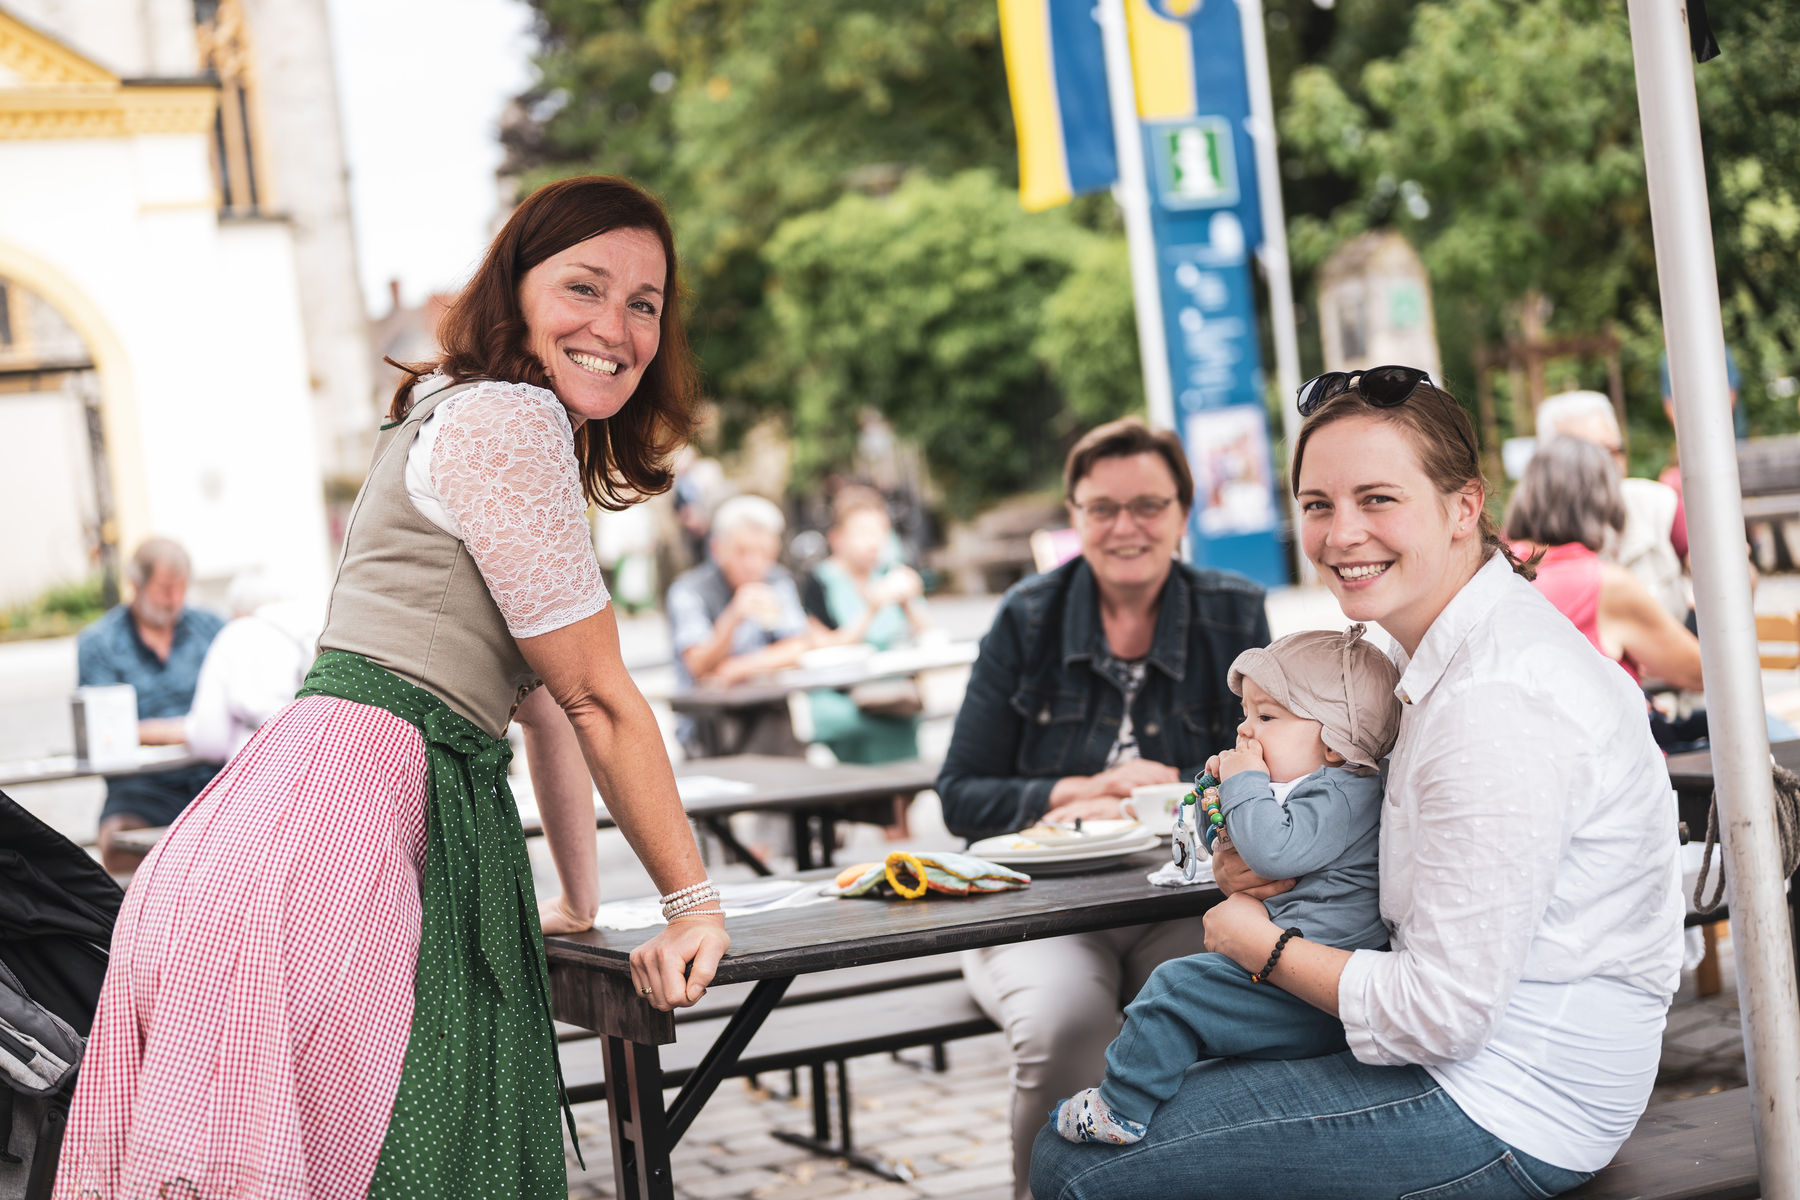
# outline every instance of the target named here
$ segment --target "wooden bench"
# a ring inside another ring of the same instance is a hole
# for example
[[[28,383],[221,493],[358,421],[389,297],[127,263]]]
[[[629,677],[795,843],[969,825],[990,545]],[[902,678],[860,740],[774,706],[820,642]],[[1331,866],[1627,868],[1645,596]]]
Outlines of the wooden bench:
[[[1761,1191],[1753,1142],[1749,1089],[1740,1088],[1652,1106],[1609,1166],[1584,1185],[1564,1194],[1565,1200],[1753,1200]]]
[[[908,1168],[856,1151],[852,1132],[852,1100],[847,1063],[850,1058],[930,1046],[932,1070],[945,1070],[944,1046],[948,1042],[997,1030],[966,991],[956,955],[944,955],[799,976],[744,1049],[726,1077],[751,1079],[768,1072],[809,1071],[813,1133],[773,1130],[772,1136],[828,1157],[842,1158],[883,1178],[903,1183],[912,1177]],[[711,989],[702,1003],[676,1013],[677,1042],[662,1048],[663,1084],[677,1089],[695,1072],[753,986],[745,984]],[[571,1104],[607,1098],[601,1043],[588,1030],[559,1025],[558,1040],[565,1085]],[[836,1100],[834,1115],[826,1068],[834,1067]]]
[[[1738,443],[1736,449],[1743,511],[1748,527],[1767,523],[1771,528],[1772,555],[1759,554],[1759,567],[1767,571],[1800,563],[1800,538],[1791,538],[1793,523],[1800,518],[1800,435],[1771,438],[1760,438]]]

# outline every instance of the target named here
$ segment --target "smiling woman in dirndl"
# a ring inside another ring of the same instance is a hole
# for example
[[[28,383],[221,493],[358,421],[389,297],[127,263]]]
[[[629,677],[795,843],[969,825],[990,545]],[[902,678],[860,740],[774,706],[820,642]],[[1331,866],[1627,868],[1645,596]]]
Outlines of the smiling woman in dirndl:
[[[695,428],[696,377],[677,310],[676,260],[668,221],[654,199],[623,179],[590,176],[547,185],[516,210],[441,324],[442,358],[407,374],[351,515],[317,660],[295,703],[266,725],[176,823],[134,879],[114,936],[113,956],[73,1104],[56,1197],[566,1197],[557,1064],[541,933],[586,929],[599,902],[591,779],[667,901],[668,928],[632,956],[632,977],[645,1002],[665,1011],[700,998],[728,941],[651,712],[622,665],[614,614],[591,548],[586,502],[617,508],[669,486],[668,458]],[[506,726],[519,721],[562,894],[539,908],[507,775]]]

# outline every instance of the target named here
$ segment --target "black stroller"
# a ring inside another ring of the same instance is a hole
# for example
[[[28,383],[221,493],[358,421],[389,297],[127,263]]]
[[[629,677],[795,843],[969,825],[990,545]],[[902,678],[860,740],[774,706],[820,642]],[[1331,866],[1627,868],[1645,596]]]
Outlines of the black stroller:
[[[0,1197],[49,1198],[79,1062],[92,1023],[123,892],[92,858],[0,792]]]

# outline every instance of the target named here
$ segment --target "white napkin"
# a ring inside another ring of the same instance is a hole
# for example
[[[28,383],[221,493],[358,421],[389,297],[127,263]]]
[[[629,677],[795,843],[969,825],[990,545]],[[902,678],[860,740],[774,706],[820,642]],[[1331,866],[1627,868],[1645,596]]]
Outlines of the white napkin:
[[[1146,876],[1147,881],[1154,886],[1163,887],[1179,887],[1214,884],[1214,879],[1210,859],[1197,863],[1198,875],[1192,882],[1184,878],[1182,871],[1172,860]]]
[[[818,881],[800,881],[789,879],[763,879],[720,884],[721,907],[728,919],[771,909],[798,907],[835,899],[819,891],[825,885]],[[655,895],[603,903],[597,909],[594,923],[596,927],[623,931],[650,927],[664,923],[659,899]]]

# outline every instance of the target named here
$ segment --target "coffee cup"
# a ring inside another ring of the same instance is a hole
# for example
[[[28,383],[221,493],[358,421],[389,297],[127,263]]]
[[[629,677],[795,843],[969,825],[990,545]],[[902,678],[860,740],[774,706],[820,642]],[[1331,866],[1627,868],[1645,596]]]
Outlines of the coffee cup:
[[[1120,802],[1124,815],[1157,832],[1165,832],[1172,828],[1175,813],[1192,787],[1188,784],[1178,782],[1141,785],[1133,788],[1130,796]]]

